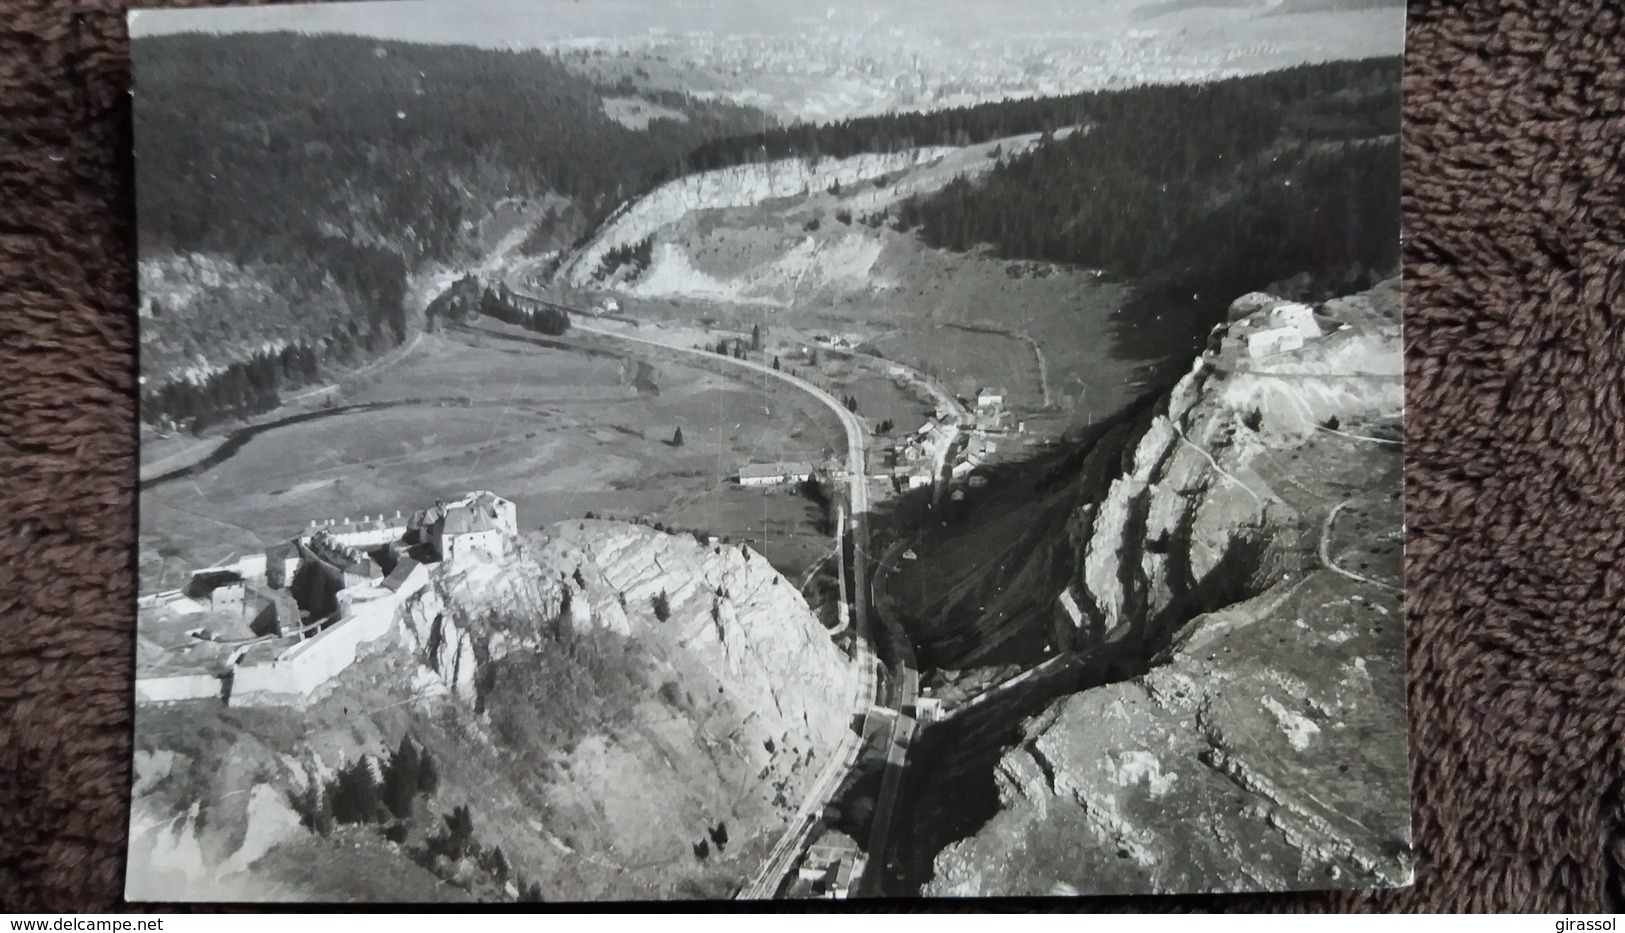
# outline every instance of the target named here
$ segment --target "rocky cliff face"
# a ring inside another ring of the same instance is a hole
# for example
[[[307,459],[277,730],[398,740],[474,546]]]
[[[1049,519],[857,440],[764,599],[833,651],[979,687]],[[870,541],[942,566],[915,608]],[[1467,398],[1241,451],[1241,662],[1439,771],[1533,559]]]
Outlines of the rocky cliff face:
[[[571,522],[505,543],[497,559],[431,568],[429,584],[402,604],[396,638],[380,640],[308,708],[237,710],[202,703],[145,708],[132,839],[148,870],[132,876],[132,895],[150,897],[432,900],[515,896],[519,882],[535,882],[549,899],[724,897],[754,869],[841,737],[861,675],[832,642],[797,590],[754,551],[612,522]],[[346,824],[319,831],[306,808],[314,782],[329,786],[348,763],[388,761],[406,735],[437,763],[439,781],[384,838],[380,824]],[[421,854],[449,811],[466,805],[480,851],[501,849],[511,874],[507,888],[488,869],[437,863]]]
[[[441,575],[403,609],[403,632],[423,663],[461,702],[478,704],[480,668],[519,652],[542,650],[562,624],[579,634],[600,630],[637,641],[657,631],[685,655],[684,663],[713,676],[732,701],[772,727],[778,741],[833,748],[847,727],[851,704],[837,701],[856,696],[857,674],[823,629],[798,589],[783,578],[760,554],[742,545],[703,544],[689,535],[666,534],[642,526],[606,521],[560,522],[526,543],[513,542],[500,563],[466,566]]]
[[[1091,626],[1110,640],[1092,651],[1114,655],[1131,676],[1057,701],[1024,725],[1021,740],[996,765],[1001,811],[977,833],[939,853],[928,891],[941,894],[1190,891],[1405,884],[1411,874],[1404,721],[1399,418],[1402,406],[1397,282],[1313,309],[1253,294],[1237,302],[1207,351],[1153,415],[1100,449],[1085,468],[1107,484],[1105,494],[1076,510],[1070,530],[1078,560],[1074,590]],[[1296,326],[1304,344],[1282,335]]]
[[[610,522],[565,522],[548,529],[560,549],[579,551],[602,575],[605,584],[624,600],[630,625],[664,629],[683,651],[717,678],[737,704],[763,722],[776,724],[782,742],[787,740],[832,749],[846,728],[862,675],[835,646],[797,588],[778,573],[760,554],[744,545],[702,544],[688,535],[663,534],[644,527]],[[653,607],[662,593],[669,608],[669,619],[661,623]]]
[[[481,665],[503,660],[513,651],[538,650],[561,625],[581,634],[596,628],[622,636],[631,634],[630,622],[600,570],[578,551],[556,540],[543,539],[534,546],[509,540],[498,563],[473,563],[435,572],[431,583],[402,606],[402,634],[409,648],[452,695],[470,706],[479,702],[477,680]]]

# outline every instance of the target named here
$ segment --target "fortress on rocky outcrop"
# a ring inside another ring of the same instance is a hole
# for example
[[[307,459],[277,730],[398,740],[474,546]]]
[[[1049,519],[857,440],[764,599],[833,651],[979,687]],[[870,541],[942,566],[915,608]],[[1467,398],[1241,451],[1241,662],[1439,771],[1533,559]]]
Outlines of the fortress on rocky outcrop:
[[[142,597],[139,601],[137,700],[146,703],[218,697],[233,705],[268,705],[302,701],[355,661],[360,647],[386,633],[404,602],[429,584],[431,568],[501,560],[518,534],[516,505],[487,490],[403,515],[315,520],[302,533],[237,562],[196,572],[184,589]]]

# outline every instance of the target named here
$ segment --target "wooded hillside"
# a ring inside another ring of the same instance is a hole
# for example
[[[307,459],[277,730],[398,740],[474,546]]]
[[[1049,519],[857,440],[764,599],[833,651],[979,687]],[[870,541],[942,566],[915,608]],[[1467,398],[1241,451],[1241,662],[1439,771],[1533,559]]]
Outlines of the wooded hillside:
[[[139,38],[132,44],[139,231],[141,258],[208,255],[214,265],[252,267],[258,280],[249,284],[286,300],[257,302],[251,321],[219,291],[182,281],[169,291],[190,296],[189,305],[166,292],[162,274],[143,281],[160,297],[159,308],[143,320],[144,365],[164,366],[150,373],[142,412],[198,425],[219,416],[276,405],[276,390],[234,392],[252,369],[279,372],[279,389],[315,379],[329,362],[341,366],[390,349],[406,338],[408,274],[428,263],[473,259],[481,220],[504,198],[538,201],[551,195],[568,199],[551,235],[564,242],[592,226],[706,138],[762,124],[757,112],[731,105],[684,98],[663,101],[686,118],[653,120],[647,130],[629,130],[603,112],[602,90],[568,71],[548,54],[284,33]],[[269,367],[267,346],[302,346],[299,367]],[[334,294],[348,311],[304,315],[316,303],[299,297]],[[164,391],[184,367],[203,383]]]

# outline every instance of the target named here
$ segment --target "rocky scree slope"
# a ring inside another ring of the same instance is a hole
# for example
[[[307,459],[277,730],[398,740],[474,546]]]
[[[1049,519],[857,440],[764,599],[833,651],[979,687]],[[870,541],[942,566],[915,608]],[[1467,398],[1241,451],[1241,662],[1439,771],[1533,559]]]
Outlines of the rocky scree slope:
[[[1399,418],[1402,406],[1397,281],[1311,309],[1256,294],[1237,301],[1201,359],[1151,416],[1090,456],[1085,472],[1110,481],[1104,496],[1076,510],[1070,528],[1078,566],[1074,592],[1096,630],[1111,633],[1105,651],[1126,659],[1120,679],[1059,700],[1028,720],[995,768],[1001,808],[983,827],[937,854],[929,894],[1124,893],[1401,885],[1412,876],[1404,720]],[[1302,349],[1251,356],[1247,337],[1285,320],[1313,321],[1317,332]]]

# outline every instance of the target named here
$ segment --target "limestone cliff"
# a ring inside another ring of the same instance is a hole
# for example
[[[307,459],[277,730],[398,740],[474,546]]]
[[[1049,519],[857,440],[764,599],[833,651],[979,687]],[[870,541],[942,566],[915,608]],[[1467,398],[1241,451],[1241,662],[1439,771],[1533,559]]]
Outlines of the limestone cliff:
[[[549,899],[725,897],[756,868],[845,730],[860,673],[830,639],[797,590],[754,551],[612,522],[569,522],[502,543],[490,558],[430,567],[427,584],[403,601],[393,633],[378,640],[307,706],[238,710],[201,702],[144,708],[131,843],[147,867],[132,876],[132,896],[341,900],[510,899],[531,882]],[[347,767],[361,764],[374,787],[406,737],[436,764],[438,784],[384,822],[321,819]],[[433,839],[457,807],[467,807],[482,864],[433,856]],[[497,848],[503,853],[502,875],[488,861]]]
[[[778,724],[782,741],[799,737],[819,748],[833,748],[847,728],[861,674],[833,643],[795,585],[783,578],[762,555],[744,545],[702,544],[687,535],[664,534],[641,526],[601,522],[564,522],[547,529],[561,548],[577,548],[623,599],[634,625],[668,628],[679,647],[710,671],[742,708],[753,711],[761,721]],[[671,614],[663,624],[652,607],[663,592]]]
[[[851,704],[838,701],[856,696],[857,677],[847,658],[837,649],[797,589],[756,552],[742,545],[703,544],[690,535],[667,534],[638,525],[604,521],[560,522],[526,542],[511,541],[501,561],[454,568],[436,575],[434,583],[403,607],[403,632],[420,659],[460,701],[477,704],[480,665],[498,662],[516,652],[540,650],[561,623],[581,634],[596,629],[638,641],[657,631],[724,688],[728,697],[762,723],[774,723],[776,740],[832,748],[848,725]],[[663,594],[665,620],[654,607]]]
[[[1399,419],[1402,407],[1397,282],[1313,309],[1255,294],[1238,301],[1199,361],[1151,416],[1096,451],[1085,468],[1110,485],[1073,515],[1071,529],[1078,570],[1072,587],[1089,625],[1107,643],[1079,649],[1118,658],[1129,678],[1073,694],[1028,720],[995,769],[1001,809],[980,831],[940,852],[928,891],[941,894],[1116,893],[1404,884],[1411,874],[1404,720]]]
[[[402,633],[409,648],[455,697],[471,705],[478,701],[477,678],[480,664],[500,661],[516,650],[538,650],[561,623],[581,634],[595,628],[623,636],[631,634],[630,622],[601,572],[579,552],[561,542],[544,538],[533,546],[515,539],[507,541],[498,561],[466,563],[434,570],[431,584],[404,603],[401,615]]]

